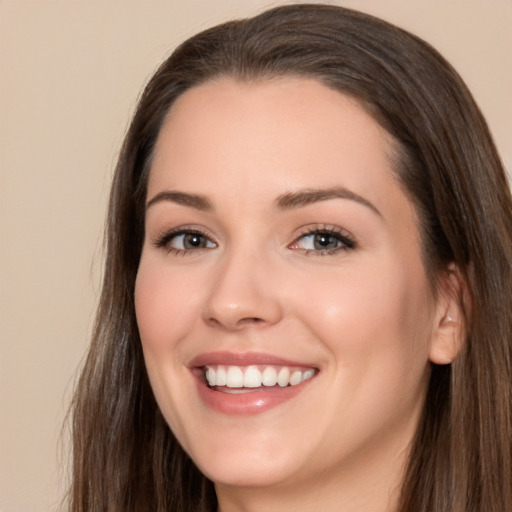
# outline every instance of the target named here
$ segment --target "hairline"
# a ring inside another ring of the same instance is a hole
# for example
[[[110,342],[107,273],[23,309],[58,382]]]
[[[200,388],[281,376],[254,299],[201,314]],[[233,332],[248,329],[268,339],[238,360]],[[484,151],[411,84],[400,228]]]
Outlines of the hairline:
[[[389,163],[392,177],[413,207],[414,219],[419,237],[419,243],[422,263],[424,267],[432,293],[437,298],[439,279],[442,270],[448,266],[448,262],[440,268],[432,260],[427,249],[427,232],[424,217],[420,211],[421,205],[407,185],[403,177],[406,171],[410,158],[404,146],[386,125],[385,118],[376,104],[364,97],[335,84],[333,80],[310,71],[284,70],[268,70],[264,72],[250,71],[243,72],[234,69],[214,73],[189,85],[178,93],[172,100],[163,114],[155,138],[152,150],[144,166],[145,195],[144,204],[147,200],[147,192],[153,160],[161,133],[166,123],[172,122],[172,116],[178,102],[189,91],[224,80],[231,80],[238,84],[257,85],[262,83],[293,79],[314,81],[343,96],[360,108],[376,123],[385,141],[386,152],[385,156]],[[145,212],[145,207],[140,211]]]

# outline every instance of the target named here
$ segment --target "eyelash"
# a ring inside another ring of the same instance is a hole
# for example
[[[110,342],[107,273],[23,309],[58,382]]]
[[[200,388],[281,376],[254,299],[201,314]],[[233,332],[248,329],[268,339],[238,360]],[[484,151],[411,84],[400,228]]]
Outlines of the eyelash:
[[[183,227],[166,232],[158,236],[154,244],[156,248],[165,248],[169,254],[180,255],[187,255],[193,252],[203,249],[209,249],[212,247],[199,247],[195,249],[179,249],[169,245],[172,240],[180,236],[193,235],[206,239],[206,241],[216,245],[205,232],[199,229],[190,227]]]
[[[305,255],[321,256],[332,255],[342,251],[349,251],[355,249],[357,246],[356,242],[352,236],[346,231],[334,226],[320,225],[316,226],[308,226],[288,247],[300,251]],[[341,245],[337,247],[328,249],[310,249],[294,248],[293,246],[307,237],[315,236],[316,235],[326,235],[335,238]]]
[[[305,255],[323,256],[328,255],[332,255],[342,251],[349,251],[354,249],[358,246],[352,236],[347,232],[337,227],[324,225],[306,227],[287,248],[294,250],[300,251]],[[200,250],[215,248],[216,243],[211,240],[210,235],[206,234],[203,230],[191,227],[180,227],[180,228],[166,232],[158,236],[153,245],[157,248],[165,248],[168,254],[181,255],[187,255]],[[307,237],[315,236],[316,235],[326,235],[335,238],[341,245],[337,247],[328,249],[305,249],[294,246]],[[206,243],[211,243],[215,247],[198,247],[195,249],[179,249],[169,245],[172,240],[180,236],[193,235],[206,239]]]

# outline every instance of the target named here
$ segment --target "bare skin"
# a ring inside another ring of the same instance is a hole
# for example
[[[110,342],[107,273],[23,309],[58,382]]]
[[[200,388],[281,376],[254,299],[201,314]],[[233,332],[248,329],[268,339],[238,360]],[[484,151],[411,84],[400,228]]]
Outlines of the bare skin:
[[[145,239],[136,285],[136,311],[148,373],[158,403],[174,434],[204,474],[215,483],[221,512],[305,511],[388,512],[395,510],[410,443],[417,428],[428,381],[430,361],[447,362],[454,354],[458,328],[456,303],[447,293],[434,297],[422,261],[415,209],[396,182],[391,164],[392,140],[355,101],[313,80],[290,78],[244,84],[225,77],[189,90],[178,99],[161,130],[150,174]],[[283,399],[269,405],[271,388],[259,387],[260,402],[246,405],[225,386],[207,387],[205,376],[209,357],[215,359],[214,370],[226,357],[226,368],[239,356],[244,368],[254,360],[286,360],[303,371],[313,369],[314,377],[299,384],[293,395],[281,390]]]

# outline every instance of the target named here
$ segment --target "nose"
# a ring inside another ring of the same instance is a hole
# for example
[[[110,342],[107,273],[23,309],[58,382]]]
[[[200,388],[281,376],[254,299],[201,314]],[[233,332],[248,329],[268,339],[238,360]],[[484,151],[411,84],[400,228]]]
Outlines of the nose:
[[[282,317],[282,306],[278,291],[276,274],[269,264],[265,264],[261,255],[251,254],[247,251],[238,251],[227,255],[224,261],[220,262],[214,271],[215,275],[211,282],[211,289],[204,306],[203,316],[206,323],[213,327],[231,331],[235,331],[250,327],[261,327],[276,324]]]

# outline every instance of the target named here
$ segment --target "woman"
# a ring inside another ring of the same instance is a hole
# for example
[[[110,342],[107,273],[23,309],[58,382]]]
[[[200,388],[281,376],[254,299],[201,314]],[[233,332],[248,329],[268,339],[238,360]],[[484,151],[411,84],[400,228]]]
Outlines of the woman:
[[[94,337],[74,401],[74,476],[71,498],[72,511],[189,510],[503,511],[512,509],[510,348],[512,320],[512,206],[505,174],[484,120],[462,80],[439,54],[418,38],[367,15],[334,6],[298,5],[273,9],[257,17],[212,28],[188,40],[162,65],[144,91],[121,152],[110,200],[105,278]]]

